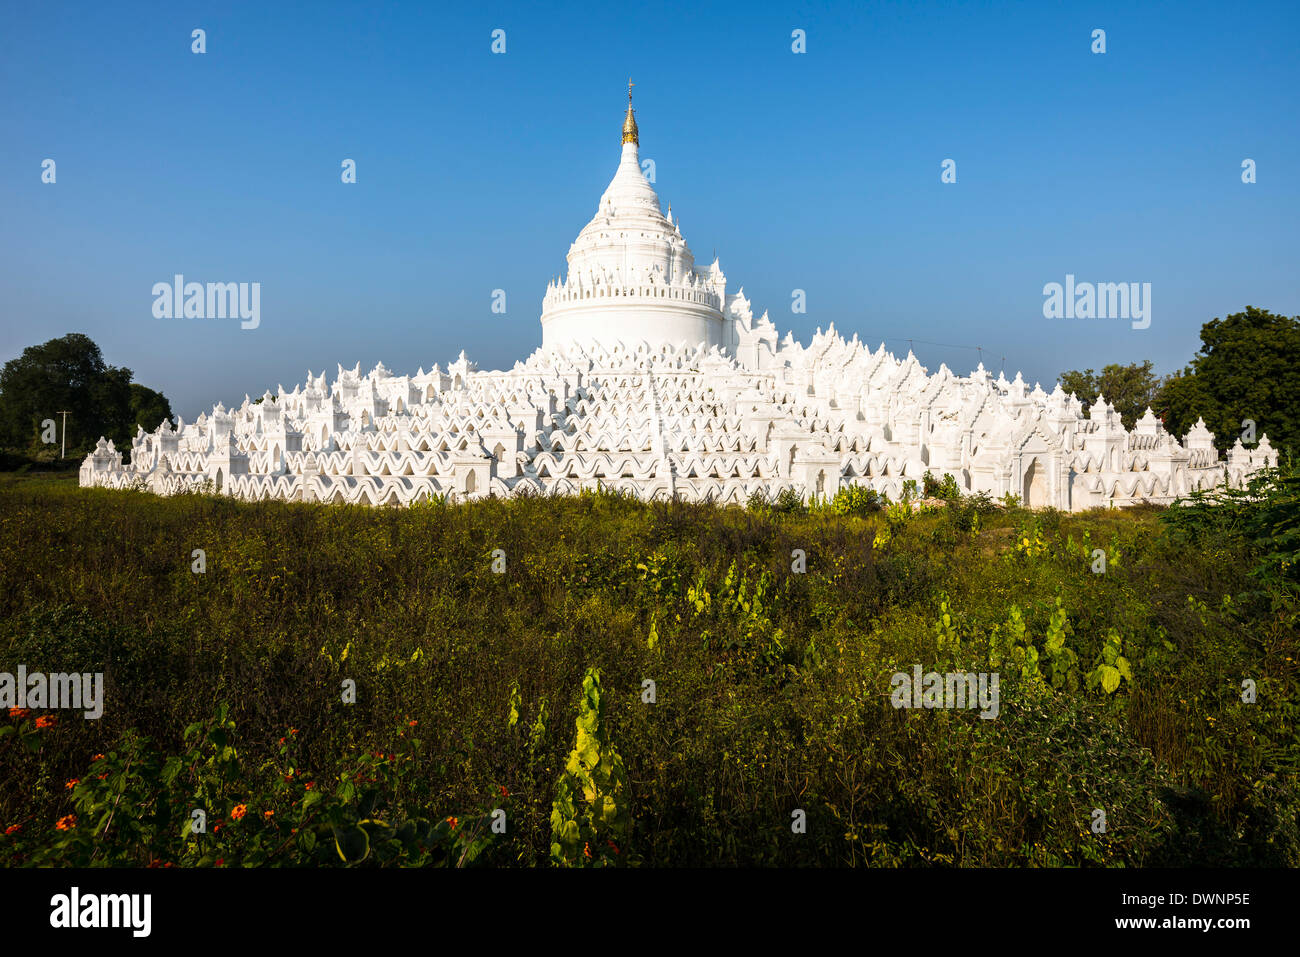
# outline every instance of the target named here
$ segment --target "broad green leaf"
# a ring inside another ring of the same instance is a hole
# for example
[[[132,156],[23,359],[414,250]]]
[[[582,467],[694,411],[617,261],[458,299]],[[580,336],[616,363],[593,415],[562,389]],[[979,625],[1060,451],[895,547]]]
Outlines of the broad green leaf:
[[[1108,694],[1114,693],[1118,689],[1121,678],[1121,673],[1117,668],[1110,665],[1103,665],[1101,668],[1101,682],[1103,690]]]

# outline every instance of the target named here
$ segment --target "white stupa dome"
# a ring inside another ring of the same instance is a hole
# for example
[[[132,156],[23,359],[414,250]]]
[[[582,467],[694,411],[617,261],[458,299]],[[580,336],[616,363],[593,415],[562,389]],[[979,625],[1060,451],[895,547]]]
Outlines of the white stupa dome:
[[[693,256],[677,226],[663,212],[656,192],[642,171],[639,158],[639,136],[630,96],[622,137],[622,152],[618,168],[599,201],[597,212],[572,244],[567,256],[568,274],[562,281],[548,285],[542,308],[543,346],[562,349],[574,342],[584,348],[596,343],[603,347],[648,345],[726,345],[722,308],[725,301],[725,280],[718,269],[697,273]]]

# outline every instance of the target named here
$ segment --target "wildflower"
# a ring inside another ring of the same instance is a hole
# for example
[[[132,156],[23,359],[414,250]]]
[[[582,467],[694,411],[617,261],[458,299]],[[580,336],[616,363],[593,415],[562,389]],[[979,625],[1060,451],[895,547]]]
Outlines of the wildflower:
[[[58,720],[56,716],[47,715],[45,716],[41,716],[36,719],[36,726],[38,729],[42,729],[55,726]]]
[[[611,849],[612,848],[615,854],[620,854],[620,851],[616,844],[611,840],[607,840],[607,843]]]
[[[584,842],[584,848],[583,852],[586,857],[591,858],[592,856],[589,844],[590,843]]]
[[[92,762],[95,762],[104,759],[105,755],[103,753],[99,753],[92,757]]]
[[[298,729],[292,728],[290,730],[290,735],[297,735],[298,733]]]
[[[245,804],[239,804],[234,807],[231,812],[232,819],[238,820],[242,819],[245,815],[247,811],[247,808]]]
[[[56,830],[67,830],[75,828],[76,824],[76,814],[69,814],[56,821]]]
[[[98,781],[99,780],[103,780],[107,778],[108,774],[106,773],[102,773],[97,776]]]
[[[65,789],[71,790],[79,783],[79,779],[74,778],[66,782]]]
[[[224,858],[218,858],[215,862],[215,866],[220,867],[224,865]]]
[[[505,786],[499,786],[499,790],[502,797],[509,797],[509,792]]]
[[[275,814],[274,810],[267,810],[263,812],[264,819],[268,820]]]
[[[414,727],[418,724],[418,720],[410,720],[408,723],[408,727]]]
[[[22,719],[30,716],[31,710],[26,708],[10,707],[8,710],[9,717]]]
[[[22,825],[20,824],[14,824],[5,829],[5,835],[11,835],[15,833],[21,829]]]
[[[306,790],[311,790],[314,786],[314,781],[306,782],[304,786]]]
[[[458,825],[458,820],[455,816],[451,816],[446,819],[446,822],[454,832]]]
[[[218,833],[224,825],[224,819],[218,819],[214,825],[213,830],[214,834]]]

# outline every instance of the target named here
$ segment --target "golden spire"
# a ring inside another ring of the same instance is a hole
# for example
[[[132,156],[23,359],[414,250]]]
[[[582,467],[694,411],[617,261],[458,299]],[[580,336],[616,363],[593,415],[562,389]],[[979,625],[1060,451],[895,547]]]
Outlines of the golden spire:
[[[634,115],[634,111],[632,107],[632,88],[634,84],[629,77],[628,86],[628,99],[629,103],[625,120],[622,131],[622,143],[626,144],[630,142],[639,146],[638,130]]]

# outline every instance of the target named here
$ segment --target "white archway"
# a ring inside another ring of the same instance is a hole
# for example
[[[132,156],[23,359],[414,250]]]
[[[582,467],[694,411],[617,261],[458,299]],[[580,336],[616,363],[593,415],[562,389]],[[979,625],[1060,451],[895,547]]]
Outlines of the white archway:
[[[1022,504],[1029,508],[1040,508],[1049,504],[1048,500],[1049,495],[1047,469],[1044,463],[1036,457],[1030,459],[1028,466],[1024,469],[1022,488]]]

